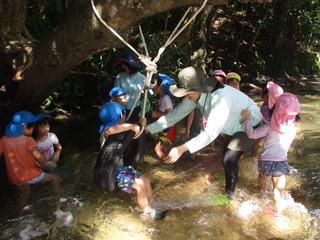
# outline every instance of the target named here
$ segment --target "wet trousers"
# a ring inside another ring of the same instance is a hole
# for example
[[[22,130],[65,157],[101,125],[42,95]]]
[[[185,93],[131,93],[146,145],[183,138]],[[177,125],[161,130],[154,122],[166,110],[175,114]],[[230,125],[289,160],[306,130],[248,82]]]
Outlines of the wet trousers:
[[[222,161],[224,167],[226,179],[226,185],[225,189],[227,194],[233,194],[235,191],[236,186],[238,178],[238,162],[244,151],[238,151],[232,150],[228,148],[225,148],[224,153],[224,155]]]

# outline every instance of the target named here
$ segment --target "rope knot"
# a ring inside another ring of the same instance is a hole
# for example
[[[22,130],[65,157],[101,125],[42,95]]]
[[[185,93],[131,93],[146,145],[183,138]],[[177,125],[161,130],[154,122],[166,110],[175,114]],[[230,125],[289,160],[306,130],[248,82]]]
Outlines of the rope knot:
[[[152,60],[148,57],[142,56],[144,57],[140,57],[140,61],[144,63],[146,66],[146,70],[149,72],[151,72],[155,74],[157,73],[157,64],[155,62],[151,61]]]

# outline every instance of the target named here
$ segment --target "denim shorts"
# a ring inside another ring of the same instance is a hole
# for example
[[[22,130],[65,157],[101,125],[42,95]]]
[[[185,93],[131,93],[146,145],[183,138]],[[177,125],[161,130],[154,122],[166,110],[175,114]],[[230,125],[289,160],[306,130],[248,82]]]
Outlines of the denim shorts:
[[[39,176],[33,179],[23,183],[19,184],[16,185],[32,184],[38,183],[39,181],[43,180],[45,176],[45,172],[42,172]]]
[[[289,175],[290,172],[288,164],[288,161],[261,161],[261,159],[258,163],[258,168],[259,172],[261,172],[265,175],[269,176],[278,177],[284,175]]]

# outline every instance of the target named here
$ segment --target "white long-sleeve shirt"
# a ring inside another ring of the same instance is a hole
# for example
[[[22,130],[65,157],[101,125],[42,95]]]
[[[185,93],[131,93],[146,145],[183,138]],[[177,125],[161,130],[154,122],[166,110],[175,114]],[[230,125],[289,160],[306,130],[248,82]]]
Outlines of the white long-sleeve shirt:
[[[221,132],[231,136],[238,132],[242,132],[244,131],[241,126],[242,121],[241,112],[246,109],[251,111],[251,115],[250,120],[255,127],[262,119],[260,111],[257,105],[245,94],[229,86],[224,85],[224,88],[219,89],[211,93],[202,93],[199,99],[194,102],[185,97],[179,105],[171,112],[160,118],[155,122],[146,126],[152,134],[175,124],[186,116],[195,108],[198,107],[203,116],[207,119],[207,123],[205,129],[196,137],[187,142],[186,145],[188,149],[191,153],[195,152],[203,148],[213,141],[219,134]]]

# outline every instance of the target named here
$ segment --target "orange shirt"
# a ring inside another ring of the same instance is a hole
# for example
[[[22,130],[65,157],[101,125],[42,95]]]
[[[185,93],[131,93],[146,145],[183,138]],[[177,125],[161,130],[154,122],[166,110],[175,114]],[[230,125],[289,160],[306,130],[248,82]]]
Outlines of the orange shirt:
[[[16,137],[7,136],[3,136],[0,140],[0,151],[4,153],[4,156],[6,164],[8,179],[11,184],[20,184],[26,182],[35,178],[39,176],[43,172],[42,171],[38,164],[35,160],[32,153],[31,154],[30,149],[37,146],[35,141],[32,137],[28,137],[23,135]]]

